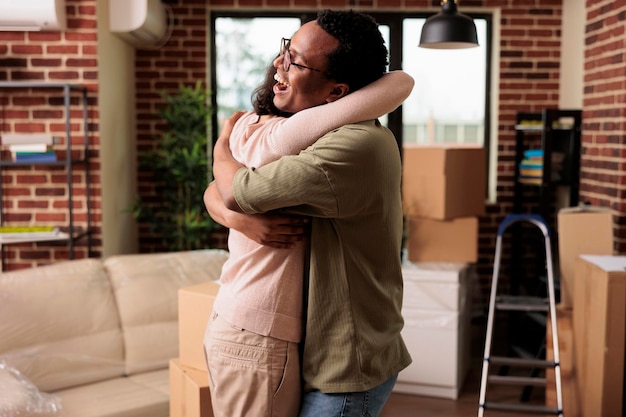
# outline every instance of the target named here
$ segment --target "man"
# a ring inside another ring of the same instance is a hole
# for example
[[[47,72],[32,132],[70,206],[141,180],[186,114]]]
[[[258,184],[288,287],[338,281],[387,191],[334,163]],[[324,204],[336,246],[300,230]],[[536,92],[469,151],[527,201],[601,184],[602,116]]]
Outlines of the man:
[[[220,137],[214,151],[215,186],[226,207],[236,212],[264,213],[289,207],[288,212],[311,216],[311,244],[308,277],[306,319],[302,369],[305,391],[300,417],[377,416],[388,398],[399,371],[410,364],[410,357],[400,335],[403,322],[401,315],[402,281],[400,262],[402,215],[400,196],[401,159],[393,135],[375,119],[336,129],[296,156],[290,156],[256,169],[247,169],[235,161],[229,151],[227,129]],[[277,69],[274,104],[281,111],[292,113],[335,100],[381,77],[386,70],[387,51],[376,24],[369,16],[352,12],[327,11],[319,12],[317,20],[303,25],[292,37]],[[274,246],[290,246],[290,233],[281,231],[286,237],[270,238]],[[216,210],[214,201],[207,197],[208,211]],[[242,227],[231,223],[228,227]]]

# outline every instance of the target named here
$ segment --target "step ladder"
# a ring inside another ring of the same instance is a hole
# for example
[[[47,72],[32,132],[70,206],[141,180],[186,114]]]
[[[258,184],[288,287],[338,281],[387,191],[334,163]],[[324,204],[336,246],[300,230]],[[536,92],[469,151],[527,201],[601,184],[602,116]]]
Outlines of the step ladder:
[[[549,228],[541,216],[533,214],[512,214],[505,217],[498,229],[487,324],[480,388],[478,417],[483,417],[486,410],[498,410],[563,416],[560,363],[556,314],[555,291]],[[543,234],[545,243],[548,298],[542,297],[507,295],[498,295],[498,280],[500,268],[503,234],[508,227],[519,222],[526,222],[535,225]],[[553,361],[532,358],[496,356],[491,356],[491,348],[494,329],[495,311],[542,312],[549,314],[552,334]],[[486,397],[488,385],[499,384],[529,386],[546,386],[546,378],[537,376],[535,372],[528,376],[490,375],[490,365],[501,365],[512,368],[553,368],[555,373],[556,395],[557,404],[556,408],[539,405],[503,402],[487,402]]]

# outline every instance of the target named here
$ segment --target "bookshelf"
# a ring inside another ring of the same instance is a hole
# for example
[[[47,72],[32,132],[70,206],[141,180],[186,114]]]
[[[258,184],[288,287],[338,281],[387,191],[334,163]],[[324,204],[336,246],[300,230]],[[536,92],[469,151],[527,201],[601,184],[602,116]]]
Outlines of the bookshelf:
[[[580,144],[581,132],[581,110],[544,109],[541,113],[518,113],[515,128],[516,133],[515,154],[515,166],[513,212],[518,213],[524,212],[524,195],[525,187],[534,186],[538,194],[538,206],[537,211],[549,222],[554,215],[555,191],[557,187],[568,187],[568,200],[565,206],[577,206],[579,197]],[[530,178],[521,174],[528,151],[539,151],[541,155],[541,160],[539,176]]]
[[[83,86],[67,83],[34,82],[30,81],[0,81],[0,94],[8,96],[22,94],[26,91],[36,92],[44,90],[52,92],[51,98],[58,92],[63,107],[65,128],[64,135],[65,142],[64,150],[58,152],[59,158],[55,160],[23,160],[19,161],[8,158],[0,159],[0,202],[5,200],[4,191],[3,172],[25,167],[36,167],[40,169],[59,167],[64,170],[66,180],[67,218],[67,224],[51,225],[58,230],[54,233],[45,234],[37,233],[26,233],[22,236],[14,234],[0,234],[0,250],[2,257],[2,270],[6,269],[6,257],[7,245],[23,243],[56,242],[65,242],[68,247],[69,259],[74,259],[76,240],[81,239],[86,239],[88,256],[92,256],[90,179],[89,166],[89,141],[87,88]],[[85,188],[84,202],[86,213],[86,219],[83,227],[78,227],[74,207],[74,167],[79,165],[84,166]],[[72,101],[79,100],[82,113],[79,121],[83,124],[83,139],[81,145],[73,145],[71,137],[73,116],[71,107]],[[12,226],[5,221],[6,215],[6,208],[0,204],[0,226]],[[2,144],[2,150],[7,151],[8,147]]]

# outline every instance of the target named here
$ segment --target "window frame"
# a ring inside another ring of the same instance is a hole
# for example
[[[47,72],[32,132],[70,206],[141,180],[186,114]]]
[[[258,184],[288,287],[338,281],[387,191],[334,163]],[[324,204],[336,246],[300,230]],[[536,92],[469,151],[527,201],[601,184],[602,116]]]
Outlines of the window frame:
[[[216,19],[228,17],[233,18],[264,18],[279,17],[299,18],[302,24],[315,19],[317,15],[318,10],[304,11],[256,11],[220,10],[211,12],[211,17],[209,38],[210,42],[210,88],[213,92],[217,91],[216,67],[217,63],[215,26],[216,28]],[[402,54],[403,48],[403,20],[414,18],[427,18],[433,15],[433,11],[415,11],[377,12],[373,10],[364,12],[373,17],[378,23],[389,27],[389,70],[401,69],[403,60]],[[485,163],[487,173],[490,173],[493,148],[491,134],[492,121],[491,108],[492,98],[490,92],[492,80],[492,61],[494,17],[492,13],[484,12],[463,12],[473,18],[484,19],[487,23],[486,27],[487,31],[485,87],[484,130],[484,138],[483,147],[486,153]],[[403,147],[403,126],[402,105],[388,115],[388,127],[394,134],[401,154]],[[212,127],[218,126],[217,105],[217,96],[214,92],[211,96],[211,103],[214,109],[211,122]],[[219,133],[216,128],[212,128],[211,132],[213,145],[217,139]],[[419,34],[415,34],[415,47],[418,48]],[[489,196],[489,181],[490,175],[487,175],[486,188]]]

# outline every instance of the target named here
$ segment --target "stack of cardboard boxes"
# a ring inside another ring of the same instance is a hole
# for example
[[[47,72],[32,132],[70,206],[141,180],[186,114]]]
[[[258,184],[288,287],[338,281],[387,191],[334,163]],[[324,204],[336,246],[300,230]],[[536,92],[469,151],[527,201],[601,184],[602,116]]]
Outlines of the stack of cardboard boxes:
[[[483,148],[460,146],[405,146],[403,152],[403,199],[404,213],[407,224],[406,259],[403,264],[404,292],[403,313],[405,324],[402,333],[414,362],[400,373],[394,391],[398,392],[456,399],[469,369],[470,349],[471,283],[474,271],[471,264],[478,260],[478,216],[484,213],[486,194],[485,152]]]
[[[571,417],[596,416],[611,417],[623,416],[625,339],[626,335],[626,256],[613,256],[613,216],[609,209],[582,207],[563,209],[558,214],[559,257],[561,292],[561,302],[557,309],[557,328],[561,369],[562,390],[564,415]],[[546,399],[548,406],[556,406],[556,391],[553,372],[548,372]],[[547,333],[548,356],[552,359],[552,334]]]
[[[179,357],[171,360],[169,368],[170,374],[170,417],[213,417],[208,381],[208,374],[203,346],[204,335],[215,297],[219,289],[219,284],[215,282],[208,282],[197,285],[181,288],[178,294],[179,322]]]
[[[407,225],[407,240],[406,245],[408,260],[412,262],[458,262],[473,263],[477,261],[478,251],[478,216],[484,214],[487,188],[485,151],[483,147],[467,146],[404,146],[403,151],[403,183],[402,187],[403,209]]]

